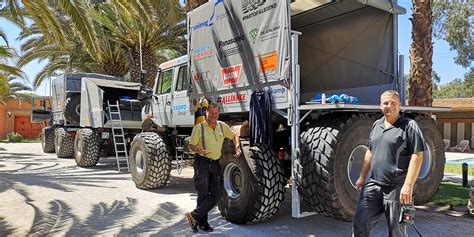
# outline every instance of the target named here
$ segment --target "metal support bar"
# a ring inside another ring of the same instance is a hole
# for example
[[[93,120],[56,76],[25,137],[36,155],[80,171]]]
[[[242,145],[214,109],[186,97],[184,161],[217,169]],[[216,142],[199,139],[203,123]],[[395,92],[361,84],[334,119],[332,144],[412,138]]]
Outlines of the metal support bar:
[[[300,117],[299,111],[300,97],[300,67],[298,61],[298,38],[301,33],[300,32],[292,31],[291,38],[291,50],[292,62],[291,73],[292,77],[291,84],[290,88],[292,97],[291,98],[291,102],[289,108],[289,120],[291,119],[291,165],[291,181],[292,203],[292,217],[299,218],[315,214],[317,214],[313,212],[309,212],[302,214],[300,210],[300,197],[297,188],[296,180],[298,163],[297,159],[300,155],[299,145],[300,123],[299,125]]]
[[[285,112],[281,110],[276,109],[272,111],[286,119],[288,119],[288,112]]]
[[[304,115],[299,121],[300,124],[303,120],[304,121],[305,118],[310,115],[313,111],[314,110],[309,110],[311,111],[306,112],[306,114],[304,114]]]

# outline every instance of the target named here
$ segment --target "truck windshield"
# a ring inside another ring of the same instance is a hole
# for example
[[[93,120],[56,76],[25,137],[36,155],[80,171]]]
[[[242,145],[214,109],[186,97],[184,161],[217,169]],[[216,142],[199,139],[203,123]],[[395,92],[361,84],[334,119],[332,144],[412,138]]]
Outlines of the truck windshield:
[[[180,91],[187,90],[188,88],[189,83],[189,79],[187,79],[187,66],[185,65],[179,68],[178,74],[178,78],[176,86],[176,91]]]
[[[160,94],[169,93],[171,90],[172,81],[173,77],[173,69],[168,69],[170,70],[162,71],[160,74],[158,84],[157,82],[156,94]]]

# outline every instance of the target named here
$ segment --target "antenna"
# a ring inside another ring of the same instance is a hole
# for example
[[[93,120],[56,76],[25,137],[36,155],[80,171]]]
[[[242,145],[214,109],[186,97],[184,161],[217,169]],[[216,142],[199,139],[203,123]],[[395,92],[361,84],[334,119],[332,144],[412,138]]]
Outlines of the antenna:
[[[140,71],[143,72],[143,66],[142,51],[142,45],[141,30],[139,33],[139,45],[140,55],[139,53],[140,57]]]
[[[143,86],[145,83],[145,76],[146,72],[147,71],[143,70],[143,64],[142,47],[142,42],[141,31],[139,31],[139,44],[140,66],[140,82]]]

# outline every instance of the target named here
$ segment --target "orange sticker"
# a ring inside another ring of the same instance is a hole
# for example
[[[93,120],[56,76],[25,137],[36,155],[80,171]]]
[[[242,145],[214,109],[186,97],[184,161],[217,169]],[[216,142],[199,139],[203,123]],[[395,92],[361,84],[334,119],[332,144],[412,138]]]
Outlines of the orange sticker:
[[[269,53],[258,55],[257,57],[259,61],[259,72],[262,72],[275,71],[277,67],[278,57],[277,58],[277,53],[278,52],[274,51]]]

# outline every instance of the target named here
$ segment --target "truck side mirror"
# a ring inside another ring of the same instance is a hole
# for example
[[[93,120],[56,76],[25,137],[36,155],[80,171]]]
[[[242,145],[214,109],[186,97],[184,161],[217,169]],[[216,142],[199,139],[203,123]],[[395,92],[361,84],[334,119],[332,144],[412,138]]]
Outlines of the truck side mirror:
[[[138,99],[141,100],[147,99],[151,97],[153,93],[153,92],[152,88],[145,84],[142,84],[140,87],[139,93],[138,95]]]

